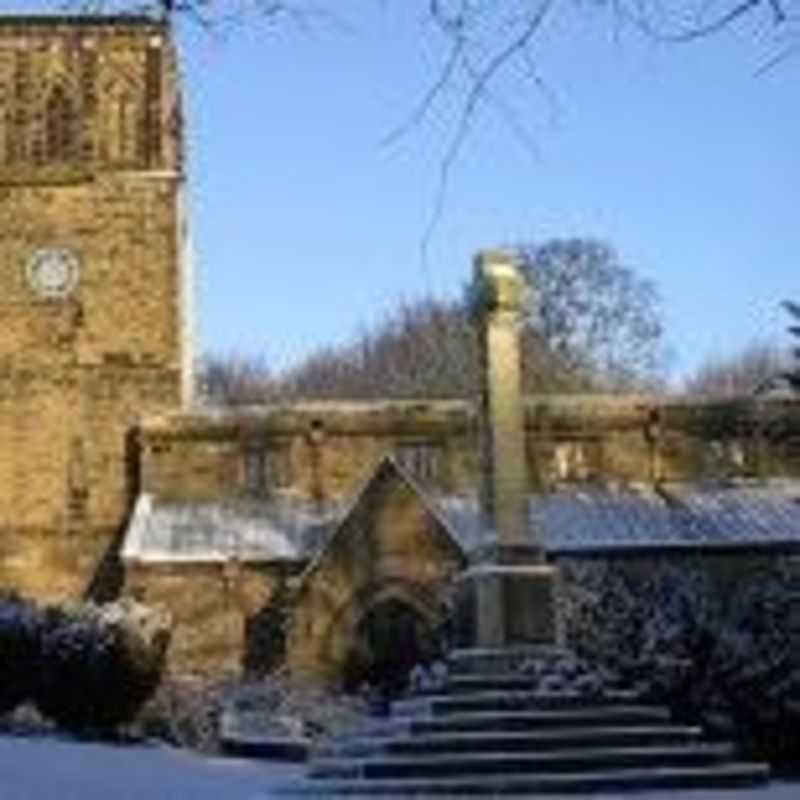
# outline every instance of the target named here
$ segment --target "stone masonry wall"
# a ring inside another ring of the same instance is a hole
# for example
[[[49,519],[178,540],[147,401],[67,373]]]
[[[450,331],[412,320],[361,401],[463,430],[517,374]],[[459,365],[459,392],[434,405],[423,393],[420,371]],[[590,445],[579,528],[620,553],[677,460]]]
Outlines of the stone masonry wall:
[[[432,451],[438,467],[428,487],[442,493],[465,494],[476,491],[478,478],[477,433],[474,408],[468,403],[385,402],[297,404],[291,407],[179,413],[149,418],[142,427],[142,488],[164,498],[220,500],[247,492],[245,460],[254,447],[284,453],[287,473],[282,487],[310,500],[320,489],[325,499],[347,501],[382,456],[413,444]],[[800,403],[745,400],[721,402],[666,402],[640,396],[532,396],[526,399],[526,447],[531,492],[546,490],[564,482],[644,482],[732,477],[800,476]]]
[[[235,673],[242,667],[249,645],[247,637],[248,621],[254,619],[268,606],[279,580],[279,572],[270,568],[212,562],[203,564],[143,565],[128,568],[126,576],[126,592],[146,603],[160,604],[169,609],[173,616],[172,638],[168,656],[170,669],[178,673],[216,674]]]
[[[91,585],[99,563],[120,532],[139,483],[131,436],[141,414],[179,406],[182,346],[179,197],[181,192],[179,110],[174,58],[165,29],[155,22],[111,20],[94,24],[53,18],[4,18],[0,23],[0,269],[0,584],[50,599],[83,593]]]
[[[282,467],[279,485],[269,486],[269,475],[262,491],[290,491],[306,501],[348,502],[384,455],[395,453],[402,457],[402,447],[411,448],[409,468],[422,483],[441,490],[463,493],[471,490],[476,467],[473,422],[464,403],[415,403],[317,403],[283,407],[161,415],[147,420],[141,431],[142,489],[165,499],[223,500],[248,493],[246,462],[249,454],[261,451]]]

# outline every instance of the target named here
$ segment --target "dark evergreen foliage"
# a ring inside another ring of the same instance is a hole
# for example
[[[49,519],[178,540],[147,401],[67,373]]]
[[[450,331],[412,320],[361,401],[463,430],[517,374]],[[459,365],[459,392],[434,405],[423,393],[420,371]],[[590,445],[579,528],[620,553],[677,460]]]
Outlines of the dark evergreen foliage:
[[[732,713],[740,739],[754,755],[784,766],[797,766],[800,762],[800,581],[778,573],[766,576],[752,584],[735,603],[729,624],[718,642],[715,668],[719,686]]]
[[[167,641],[166,631],[160,632],[148,642],[136,624],[123,613],[108,612],[115,607],[99,607],[88,604],[67,610],[59,609],[48,610],[41,640],[41,671],[36,703],[40,711],[65,729],[81,732],[109,732],[133,718],[136,712],[157,687],[163,670]]]
[[[751,756],[782,766],[800,765],[800,582],[779,570],[755,576],[725,605],[712,589],[701,571],[668,565],[647,574],[636,573],[623,563],[577,562],[564,565],[568,578],[565,606],[570,641],[577,653],[617,673],[626,684],[635,686],[647,699],[670,706],[676,719],[703,723],[711,731],[735,736]]]
[[[800,392],[800,304],[789,300],[783,302],[783,306],[790,315],[792,323],[787,330],[796,342],[791,351],[795,362],[792,368],[785,373],[783,377],[787,380],[793,391]]]
[[[0,714],[9,711],[31,698],[35,690],[39,661],[39,642],[42,625],[42,615],[36,607],[14,595],[0,596]]]
[[[163,618],[143,606],[125,602],[101,606],[87,604],[66,608],[40,609],[32,603],[9,595],[0,599],[0,712],[7,712],[26,702],[32,702],[42,714],[64,729],[82,733],[107,734],[130,720],[158,685],[163,669],[169,633]]]

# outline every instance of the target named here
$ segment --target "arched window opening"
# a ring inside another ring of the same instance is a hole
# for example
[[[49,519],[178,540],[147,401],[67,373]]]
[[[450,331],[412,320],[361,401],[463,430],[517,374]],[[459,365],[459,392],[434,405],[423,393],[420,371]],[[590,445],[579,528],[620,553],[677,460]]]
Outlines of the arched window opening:
[[[113,164],[129,166],[134,166],[140,162],[142,132],[141,127],[141,108],[130,92],[117,87],[110,91],[104,116],[104,152],[107,159]]]
[[[45,143],[44,152],[45,160],[49,163],[62,162],[68,161],[77,151],[77,115],[72,100],[62,86],[55,86],[50,92],[47,99],[45,111]]]
[[[128,94],[123,94],[118,100],[118,117],[117,121],[118,139],[118,157],[120,162],[131,164],[137,160],[139,131],[138,127],[138,113],[135,105]]]

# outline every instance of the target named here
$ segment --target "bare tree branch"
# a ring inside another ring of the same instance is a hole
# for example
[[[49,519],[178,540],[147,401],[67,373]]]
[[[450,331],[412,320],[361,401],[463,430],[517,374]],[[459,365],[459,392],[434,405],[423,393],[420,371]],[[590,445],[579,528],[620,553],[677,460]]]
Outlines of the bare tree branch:
[[[429,247],[443,213],[452,172],[472,129],[475,116],[481,103],[493,96],[492,85],[498,75],[526,50],[543,24],[555,0],[543,0],[522,19],[521,30],[514,30],[514,35],[490,55],[487,62],[481,66],[476,63],[471,51],[471,28],[469,16],[477,8],[464,0],[457,15],[448,15],[440,0],[431,0],[431,15],[441,32],[452,41],[450,55],[444,70],[426,96],[430,101],[419,106],[417,119],[422,120],[456,71],[460,70],[468,80],[468,89],[459,111],[454,133],[450,139],[440,164],[434,203],[421,242],[421,256],[423,265],[427,264]],[[494,103],[502,105],[502,101],[495,99]]]
[[[619,4],[617,8],[619,12],[649,37],[664,43],[685,43],[711,37],[727,29],[737,21],[749,16],[757,8],[764,5],[765,0],[742,0],[705,22],[705,7],[698,10],[698,20],[687,25],[681,25],[678,29],[669,31],[662,28],[654,22],[652,10],[645,0],[635,0],[632,5]],[[766,0],[773,12],[773,20],[776,25],[783,24],[787,17],[779,0]]]
[[[443,215],[453,171],[460,159],[482,105],[492,106],[528,152],[538,154],[534,136],[507,98],[505,76],[519,66],[523,80],[531,83],[553,104],[552,92],[541,76],[533,49],[545,24],[558,10],[575,7],[547,0],[416,0],[445,51],[441,65],[407,118],[382,138],[382,146],[391,145],[443,110],[448,111],[449,127],[444,135],[433,200],[420,245],[421,261],[427,272],[429,246]],[[628,26],[657,41],[674,44],[708,39],[745,20],[760,19],[763,11],[768,17],[771,32],[778,32],[780,49],[757,70],[763,75],[800,51],[800,35],[794,24],[799,23],[798,0],[663,0],[599,0],[595,6],[580,6],[580,14],[591,14],[596,6],[609,15],[615,26],[615,35]],[[192,20],[206,30],[216,30],[220,25],[252,19],[254,15],[276,24],[288,20],[305,28],[314,20],[340,21],[336,0],[61,0],[62,6],[91,13],[126,10],[130,13],[145,13]]]

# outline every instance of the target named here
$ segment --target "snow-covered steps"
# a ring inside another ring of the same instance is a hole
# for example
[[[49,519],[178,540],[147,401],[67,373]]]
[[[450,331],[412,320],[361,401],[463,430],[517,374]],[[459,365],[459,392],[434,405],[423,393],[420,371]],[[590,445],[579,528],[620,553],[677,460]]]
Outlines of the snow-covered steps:
[[[394,726],[402,724],[402,729],[394,728],[398,733],[404,729],[413,734],[421,734],[448,731],[519,731],[558,728],[587,728],[617,726],[662,725],[670,722],[670,713],[665,707],[638,705],[619,705],[603,707],[548,709],[538,709],[523,711],[482,711],[457,713],[425,719],[394,720]]]
[[[740,760],[733,744],[705,741],[701,727],[674,724],[668,709],[643,703],[637,692],[620,689],[612,679],[586,693],[575,689],[589,671],[566,665],[556,679],[563,681],[561,690],[543,689],[545,681],[553,682],[553,676],[528,659],[525,672],[472,670],[448,675],[433,691],[393,703],[389,719],[371,721],[358,734],[337,740],[312,760],[306,781],[286,788],[288,793],[325,797],[353,795],[468,795],[485,797],[506,794],[575,793],[654,788],[723,788],[761,784],[769,778],[769,767]]]
[[[605,707],[636,704],[639,698],[634,691],[614,691],[596,695],[586,695],[570,692],[544,692],[533,689],[521,690],[466,690],[459,692],[425,695],[395,702],[392,706],[392,714],[398,716],[429,717],[466,712],[495,711],[511,711],[527,709],[546,710]]]
[[[579,748],[645,746],[655,747],[673,744],[682,744],[699,740],[702,732],[699,727],[673,726],[652,727],[617,727],[559,728],[543,731],[450,732],[386,737],[355,737],[344,740],[333,754],[344,756],[365,756],[378,753],[419,755],[459,753],[469,754],[559,751]]]
[[[399,779],[339,779],[299,782],[279,787],[280,796],[298,796],[329,798],[352,796],[393,796],[406,798],[410,796],[460,796],[489,797],[505,795],[552,794],[586,794],[605,791],[624,791],[640,789],[665,789],[740,788],[761,784],[768,779],[768,769],[762,764],[738,763],[714,766],[688,767],[649,767],[645,769],[625,769],[562,773],[535,773],[523,775],[511,773],[488,776],[464,775],[456,777]]]
[[[715,765],[729,761],[735,754],[730,744],[706,744],[653,747],[619,747],[568,749],[544,753],[490,752],[484,753],[429,755],[414,757],[392,756],[363,759],[321,759],[313,764],[310,775],[317,778],[399,778],[444,777],[470,775],[481,776],[499,774],[561,773],[632,768],[690,766],[694,767]]]
[[[504,675],[497,675],[489,673],[479,673],[475,674],[449,674],[441,690],[447,693],[457,693],[481,691],[531,691],[537,688],[539,681],[535,675],[520,674]]]
[[[520,711],[504,710],[472,711],[433,715],[425,712],[431,711],[426,704],[421,704],[422,712],[414,717],[407,714],[383,719],[372,719],[360,730],[360,735],[371,738],[378,737],[429,734],[440,732],[477,732],[543,730],[555,728],[581,728],[665,725],[672,720],[667,708],[650,705],[618,705],[578,708],[536,708]]]

